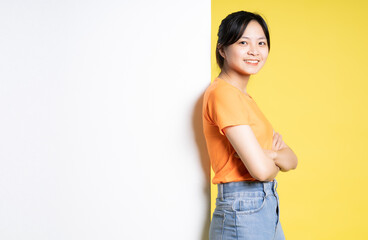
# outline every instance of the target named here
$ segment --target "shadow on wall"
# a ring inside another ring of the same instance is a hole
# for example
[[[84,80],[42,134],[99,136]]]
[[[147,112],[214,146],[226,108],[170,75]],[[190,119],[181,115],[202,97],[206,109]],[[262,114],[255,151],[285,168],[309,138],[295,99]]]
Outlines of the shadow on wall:
[[[203,133],[202,112],[203,99],[204,93],[203,93],[196,103],[193,114],[192,119],[192,123],[194,132],[195,140],[197,145],[200,158],[199,157],[200,162],[206,182],[203,185],[203,190],[205,195],[207,199],[207,204],[205,212],[206,216],[203,225],[202,237],[200,238],[203,240],[209,240],[209,229],[211,216],[211,197],[210,192],[211,188],[210,183],[210,161],[207,150],[206,141]]]

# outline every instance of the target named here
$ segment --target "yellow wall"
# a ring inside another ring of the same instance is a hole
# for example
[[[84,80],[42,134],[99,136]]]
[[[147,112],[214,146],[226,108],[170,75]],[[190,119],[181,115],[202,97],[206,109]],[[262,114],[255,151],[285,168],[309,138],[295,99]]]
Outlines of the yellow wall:
[[[246,1],[212,0],[212,80],[219,72],[215,58],[215,48],[218,28],[222,19],[232,12],[242,10],[260,13],[265,19],[269,26],[271,41],[271,49],[269,57],[263,69],[256,75],[251,77],[247,88],[276,131],[282,135],[284,140],[297,154],[299,162],[297,169],[286,173],[281,172],[277,177],[280,200],[280,218],[287,239],[366,239],[368,235],[367,219],[368,215],[368,155],[366,146],[368,142],[368,79],[366,73],[368,66],[368,15],[367,1],[283,1],[261,0]],[[211,186],[211,214],[214,210],[217,191],[216,185]]]

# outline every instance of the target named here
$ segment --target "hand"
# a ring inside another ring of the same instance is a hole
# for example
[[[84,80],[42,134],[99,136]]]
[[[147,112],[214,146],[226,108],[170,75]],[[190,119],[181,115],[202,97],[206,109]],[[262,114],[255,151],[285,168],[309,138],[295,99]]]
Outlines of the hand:
[[[280,134],[276,132],[275,132],[273,136],[273,144],[272,149],[273,151],[277,151],[288,146],[286,144],[282,139],[282,138],[281,134]]]

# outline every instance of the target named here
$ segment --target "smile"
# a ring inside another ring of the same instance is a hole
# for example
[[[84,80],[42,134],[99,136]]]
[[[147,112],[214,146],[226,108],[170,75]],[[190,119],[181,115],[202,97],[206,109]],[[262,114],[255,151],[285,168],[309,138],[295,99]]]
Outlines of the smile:
[[[247,64],[256,65],[258,64],[259,60],[245,60],[245,61]]]

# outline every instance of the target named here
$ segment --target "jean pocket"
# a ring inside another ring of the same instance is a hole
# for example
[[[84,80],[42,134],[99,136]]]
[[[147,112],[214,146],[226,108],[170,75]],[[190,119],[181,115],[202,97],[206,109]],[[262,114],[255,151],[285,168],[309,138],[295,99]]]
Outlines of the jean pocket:
[[[264,207],[266,200],[266,196],[256,196],[254,197],[244,197],[235,199],[232,205],[232,210],[239,214],[251,214],[259,211]]]

